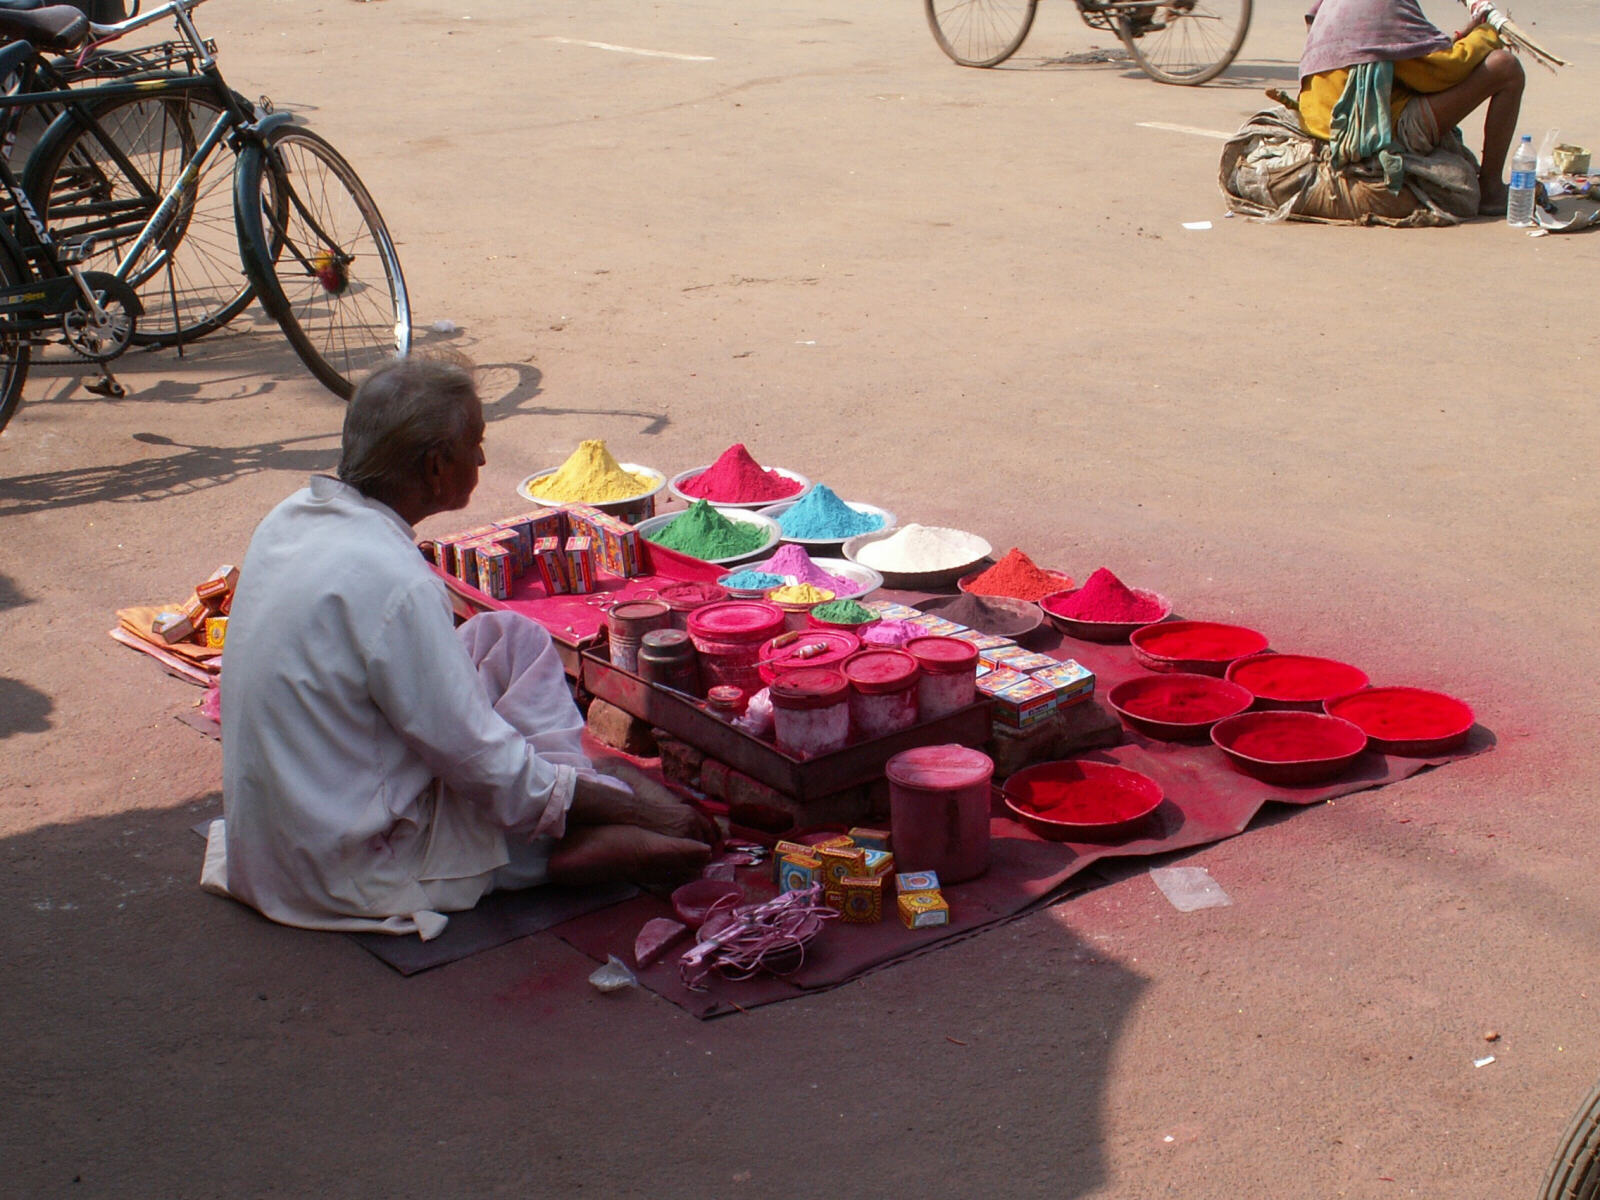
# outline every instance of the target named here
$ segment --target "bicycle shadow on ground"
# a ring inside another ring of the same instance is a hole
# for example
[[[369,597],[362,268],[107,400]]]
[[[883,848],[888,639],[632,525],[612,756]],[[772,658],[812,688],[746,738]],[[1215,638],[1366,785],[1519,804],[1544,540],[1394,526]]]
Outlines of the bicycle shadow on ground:
[[[1096,48],[1064,55],[1032,58],[1017,56],[990,70],[1033,72],[1046,71],[1097,72],[1103,74],[1119,74],[1125,79],[1149,83],[1154,82],[1134,61],[1124,48]],[[1200,86],[1205,88],[1245,90],[1288,82],[1298,84],[1298,64],[1276,60],[1237,60],[1220,75]]]

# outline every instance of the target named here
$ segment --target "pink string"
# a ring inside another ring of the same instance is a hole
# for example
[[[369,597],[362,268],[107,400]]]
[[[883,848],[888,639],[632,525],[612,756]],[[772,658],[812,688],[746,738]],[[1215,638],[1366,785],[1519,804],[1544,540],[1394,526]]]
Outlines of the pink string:
[[[790,974],[804,964],[806,944],[819,932],[825,922],[839,915],[821,902],[821,884],[786,893],[761,904],[738,907],[732,895],[713,903],[701,928],[700,941],[680,958],[680,976],[685,986],[694,991],[706,991],[705,979],[713,970],[726,979],[739,982],[765,970],[775,974]],[[772,961],[793,953],[795,961],[775,970]]]

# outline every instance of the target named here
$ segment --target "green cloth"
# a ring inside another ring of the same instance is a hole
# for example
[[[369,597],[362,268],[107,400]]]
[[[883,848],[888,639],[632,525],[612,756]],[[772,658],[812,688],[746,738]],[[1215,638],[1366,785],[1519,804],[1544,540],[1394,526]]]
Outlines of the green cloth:
[[[1389,192],[1399,194],[1404,180],[1403,159],[1395,146],[1391,110],[1391,96],[1394,77],[1394,63],[1385,61],[1359,64],[1350,69],[1344,90],[1332,109],[1329,140],[1335,168],[1377,155]]]

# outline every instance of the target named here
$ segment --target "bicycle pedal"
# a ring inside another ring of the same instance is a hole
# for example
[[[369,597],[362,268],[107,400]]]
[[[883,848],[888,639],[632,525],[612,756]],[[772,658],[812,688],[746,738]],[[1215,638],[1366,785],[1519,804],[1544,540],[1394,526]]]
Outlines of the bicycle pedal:
[[[86,261],[92,255],[95,244],[95,238],[89,237],[76,244],[61,247],[57,252],[59,264],[66,268],[79,265]]]
[[[93,394],[109,398],[125,398],[127,394],[126,388],[122,385],[112,376],[108,374],[91,380],[85,381],[83,385],[85,390]]]

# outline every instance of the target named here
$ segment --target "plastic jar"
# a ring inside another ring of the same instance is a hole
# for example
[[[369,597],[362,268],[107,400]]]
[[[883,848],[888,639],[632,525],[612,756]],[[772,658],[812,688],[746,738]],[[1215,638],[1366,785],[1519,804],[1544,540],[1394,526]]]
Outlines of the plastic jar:
[[[980,876],[988,867],[990,798],[994,762],[982,752],[955,744],[918,747],[892,756],[884,768],[890,787],[891,833],[897,871],[936,871],[942,883],[955,883]]]
[[[667,626],[670,622],[670,614],[667,604],[655,601],[628,601],[615,606],[606,614],[606,622],[609,660],[613,665],[631,673],[638,673],[637,657],[640,641],[645,633]]]
[[[769,693],[773,708],[776,742],[779,749],[796,757],[809,758],[841,749],[848,743],[850,731],[850,694],[848,682],[839,671],[829,668],[803,668],[786,672],[770,686]]]
[[[703,680],[707,686],[725,685],[737,687],[751,696],[765,685],[757,666],[762,644],[782,632],[784,615],[781,609],[762,601],[731,600],[699,607],[689,615],[687,631],[699,655]]]
[[[809,629],[800,631],[788,631],[765,643],[761,646],[759,671],[762,679],[767,685],[786,672],[800,668],[829,667],[838,669],[843,662],[862,648],[859,639],[851,634],[836,630],[830,631]]]
[[[638,675],[649,682],[695,696],[701,695],[701,685],[698,655],[686,632],[674,629],[658,629],[643,635],[638,652]]]
[[[705,605],[726,601],[731,597],[728,590],[715,583],[700,581],[687,581],[665,585],[657,590],[657,598],[669,608],[672,627],[687,631],[689,615]]]
[[[851,685],[850,706],[852,730],[862,740],[874,739],[904,730],[916,724],[918,719],[917,690],[916,684],[919,670],[916,660],[902,650],[884,649],[861,650],[842,664],[842,672]]]
[[[914,639],[904,644],[904,650],[916,660],[921,671],[917,684],[920,720],[928,720],[946,715],[973,703],[976,698],[976,672],[979,651],[971,643],[954,638],[931,636]]]
[[[743,713],[748,699],[740,688],[725,685],[710,687],[706,693],[707,709],[713,715],[730,723]]]

